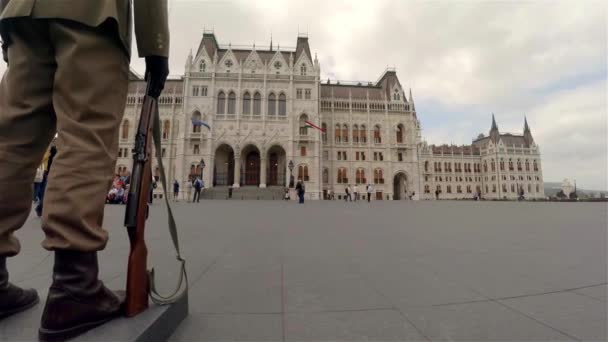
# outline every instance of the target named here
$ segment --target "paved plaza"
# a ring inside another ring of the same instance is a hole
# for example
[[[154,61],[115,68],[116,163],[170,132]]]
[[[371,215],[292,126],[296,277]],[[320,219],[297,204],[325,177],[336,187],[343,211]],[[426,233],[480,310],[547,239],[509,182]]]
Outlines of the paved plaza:
[[[595,341],[606,340],[607,302],[607,204],[484,202],[397,202],[347,203],[340,201],[309,201],[303,205],[280,201],[203,201],[199,204],[177,203],[174,207],[180,229],[181,244],[188,263],[190,286],[190,314],[171,339],[175,341],[374,341],[434,340],[479,341]],[[35,287],[44,292],[49,284],[52,256],[38,246],[43,237],[38,218],[31,216],[19,234],[23,248],[21,255],[8,261],[12,279],[19,285]],[[124,287],[128,240],[122,225],[124,206],[107,206],[105,225],[111,232],[110,243],[101,255],[102,277],[112,288]],[[162,290],[171,288],[178,270],[166,228],[166,212],[158,200],[152,207],[148,233],[150,264],[155,264]]]

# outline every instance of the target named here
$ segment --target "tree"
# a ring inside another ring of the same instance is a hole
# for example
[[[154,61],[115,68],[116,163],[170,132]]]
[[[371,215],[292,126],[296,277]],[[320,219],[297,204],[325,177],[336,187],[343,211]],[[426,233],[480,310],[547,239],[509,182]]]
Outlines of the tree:
[[[572,199],[576,199],[578,198],[578,194],[576,192],[572,192],[571,194],[570,192],[569,198]]]
[[[556,195],[557,198],[562,199],[566,198],[567,197],[563,191],[564,190],[560,190]]]

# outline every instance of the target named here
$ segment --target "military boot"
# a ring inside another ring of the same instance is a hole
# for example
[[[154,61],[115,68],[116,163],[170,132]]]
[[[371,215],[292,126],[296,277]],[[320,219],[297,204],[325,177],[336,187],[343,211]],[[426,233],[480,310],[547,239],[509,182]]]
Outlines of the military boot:
[[[63,341],[74,337],[120,316],[123,312],[124,292],[115,293],[107,289],[98,278],[98,261],[96,252],[84,252],[56,250],[53,274],[53,281],[51,285],[42,317],[39,333],[39,338],[44,341]]]
[[[0,255],[0,320],[7,317],[32,307],[40,301],[36,290],[32,289],[24,290],[12,284],[8,281],[9,276],[6,265],[6,257]]]

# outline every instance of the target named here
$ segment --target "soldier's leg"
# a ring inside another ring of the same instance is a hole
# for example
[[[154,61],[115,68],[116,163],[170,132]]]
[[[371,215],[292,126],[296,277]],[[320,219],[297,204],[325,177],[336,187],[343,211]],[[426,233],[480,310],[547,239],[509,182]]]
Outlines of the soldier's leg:
[[[11,256],[17,254],[20,249],[19,243],[13,236],[13,232],[21,227],[29,215],[32,203],[32,185],[37,167],[41,162],[44,153],[55,133],[55,116],[52,105],[52,93],[55,64],[51,46],[45,39],[47,30],[44,23],[26,19],[12,20],[10,32],[12,43],[8,49],[9,65],[0,83],[0,256]]]
[[[15,19],[10,23],[9,32],[12,43],[8,49],[9,65],[0,83],[0,319],[30,307],[38,302],[38,296],[34,290],[23,290],[9,283],[6,258],[17,254],[20,249],[19,241],[13,236],[13,232],[22,226],[30,213],[32,201],[32,184],[36,170],[55,132],[55,116],[53,111],[51,98],[55,65],[51,47],[47,40],[48,26],[43,22],[34,22],[29,19]]]
[[[98,251],[105,247],[109,234],[102,228],[105,199],[113,178],[118,149],[118,131],[125,109],[128,81],[129,61],[112,29],[92,28],[77,23],[65,21],[53,21],[50,29],[56,52],[57,67],[53,100],[57,117],[57,129],[59,133],[57,140],[58,150],[53,162],[45,195],[45,208],[43,216],[43,228],[46,234],[43,246],[48,250],[65,249],[87,252]]]
[[[42,245],[47,249],[55,251],[53,282],[49,291],[39,330],[40,338],[44,340],[66,340],[121,315],[122,296],[107,289],[98,278],[99,273],[97,252],[105,247],[109,234],[102,228],[105,199],[113,177],[118,148],[118,132],[126,101],[128,81],[128,60],[114,31],[105,27],[92,28],[73,22],[54,20],[50,24],[50,35],[54,45],[57,64],[53,101],[57,115],[58,149],[51,170],[44,204],[43,225],[46,237]]]

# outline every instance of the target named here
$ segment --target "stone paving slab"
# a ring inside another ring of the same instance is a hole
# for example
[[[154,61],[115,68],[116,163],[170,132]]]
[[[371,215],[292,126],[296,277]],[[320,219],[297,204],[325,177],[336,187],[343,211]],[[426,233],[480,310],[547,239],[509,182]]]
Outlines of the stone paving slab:
[[[606,306],[607,262],[607,208],[604,203],[428,202],[399,202],[345,203],[341,201],[308,201],[304,205],[281,201],[203,201],[199,204],[178,202],[174,209],[180,231],[180,240],[190,279],[190,315],[170,339],[178,341],[394,340],[525,341],[605,339]],[[49,284],[53,256],[39,247],[43,236],[37,218],[31,217],[18,233],[23,249],[17,258],[8,259],[11,276],[18,284],[45,291]],[[122,224],[125,206],[107,206],[104,225],[111,233],[106,251],[100,252],[101,278],[112,288],[124,288],[128,240]],[[174,285],[177,267],[166,227],[166,214],[160,202],[152,206],[148,227],[149,261],[156,269],[160,289],[167,291]]]

